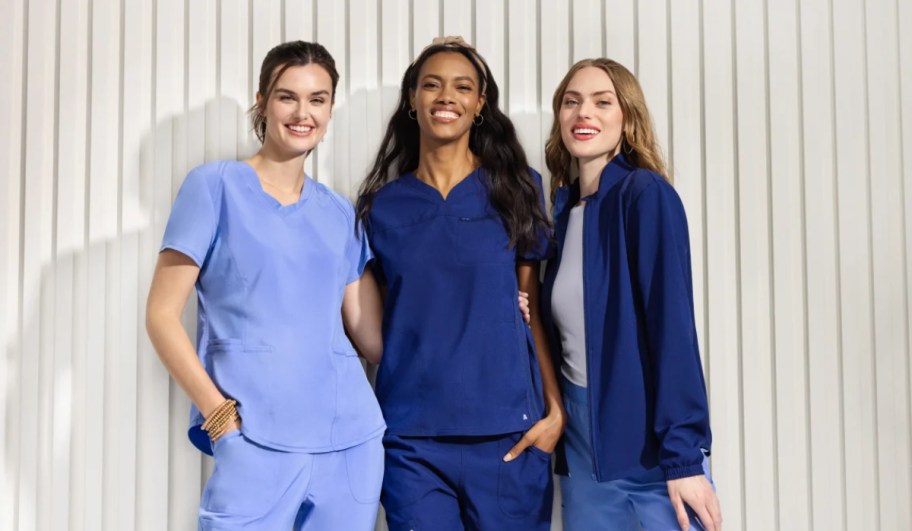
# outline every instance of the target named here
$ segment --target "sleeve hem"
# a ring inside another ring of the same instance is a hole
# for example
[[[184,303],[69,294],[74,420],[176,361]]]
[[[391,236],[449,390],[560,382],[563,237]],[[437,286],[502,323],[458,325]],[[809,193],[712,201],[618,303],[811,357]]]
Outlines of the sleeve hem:
[[[159,254],[160,253],[165,250],[173,250],[178,252],[190,258],[198,267],[202,268],[203,260],[198,257],[186,247],[177,244],[167,243],[163,243],[159,250]]]
[[[694,476],[700,476],[704,475],[702,462],[696,464],[683,466],[669,467],[662,467],[666,482],[667,481]]]

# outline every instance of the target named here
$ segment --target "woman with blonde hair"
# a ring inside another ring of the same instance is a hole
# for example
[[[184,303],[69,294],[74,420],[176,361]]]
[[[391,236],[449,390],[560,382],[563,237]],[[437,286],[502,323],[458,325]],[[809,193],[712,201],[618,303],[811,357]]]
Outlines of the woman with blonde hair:
[[[634,75],[617,62],[604,58],[579,61],[570,69],[555,92],[553,100],[554,121],[546,148],[546,161],[551,174],[557,255],[548,265],[542,291],[542,319],[560,382],[568,426],[557,452],[557,471],[561,476],[564,527],[569,531],[600,529],[687,529],[691,527],[721,530],[721,513],[707,467],[711,439],[706,394],[694,321],[689,241],[684,207],[669,181],[641,88]]]

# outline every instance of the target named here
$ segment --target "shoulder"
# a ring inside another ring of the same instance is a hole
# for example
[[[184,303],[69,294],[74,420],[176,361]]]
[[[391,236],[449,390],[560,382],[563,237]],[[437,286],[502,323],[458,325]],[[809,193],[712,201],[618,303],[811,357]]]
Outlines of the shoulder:
[[[535,168],[529,167],[528,169],[532,180],[540,190],[543,188],[543,179],[541,174]]]
[[[320,203],[326,206],[330,214],[339,216],[344,219],[345,223],[350,226],[354,225],[355,214],[353,206],[350,200],[346,197],[325,185],[309,179],[308,184],[314,185],[314,197]]]
[[[215,198],[220,194],[224,187],[224,183],[229,176],[238,170],[238,165],[243,163],[231,160],[220,160],[202,164],[189,171],[181,186],[181,190],[191,190],[196,193],[207,192],[211,198]]]
[[[638,168],[630,172],[624,179],[624,183],[622,189],[626,204],[636,204],[641,202],[668,201],[680,202],[680,198],[673,187],[662,175],[650,170]]]

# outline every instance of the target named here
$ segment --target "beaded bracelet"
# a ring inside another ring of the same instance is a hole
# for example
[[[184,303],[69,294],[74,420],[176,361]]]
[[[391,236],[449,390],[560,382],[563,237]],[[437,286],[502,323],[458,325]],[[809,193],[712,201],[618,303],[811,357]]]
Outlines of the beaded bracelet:
[[[228,429],[232,422],[239,418],[236,407],[237,402],[232,399],[227,399],[218,406],[213,411],[200,428],[207,432],[212,442],[217,441]]]

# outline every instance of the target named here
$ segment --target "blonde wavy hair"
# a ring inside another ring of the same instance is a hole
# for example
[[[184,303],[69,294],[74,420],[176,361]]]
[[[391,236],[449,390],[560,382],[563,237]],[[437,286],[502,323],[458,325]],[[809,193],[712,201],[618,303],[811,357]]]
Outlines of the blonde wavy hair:
[[[562,141],[560,126],[560,113],[564,94],[571,80],[577,72],[586,67],[596,67],[606,72],[614,86],[617,98],[623,114],[623,130],[621,138],[621,149],[630,164],[636,167],[650,170],[662,175],[670,184],[672,180],[657,142],[653,123],[642,90],[636,77],[625,67],[616,61],[606,58],[583,59],[572,66],[556,89],[552,100],[553,114],[553,121],[549,137],[545,147],[546,157],[546,164],[551,174],[552,200],[556,188],[570,184],[573,158]]]

